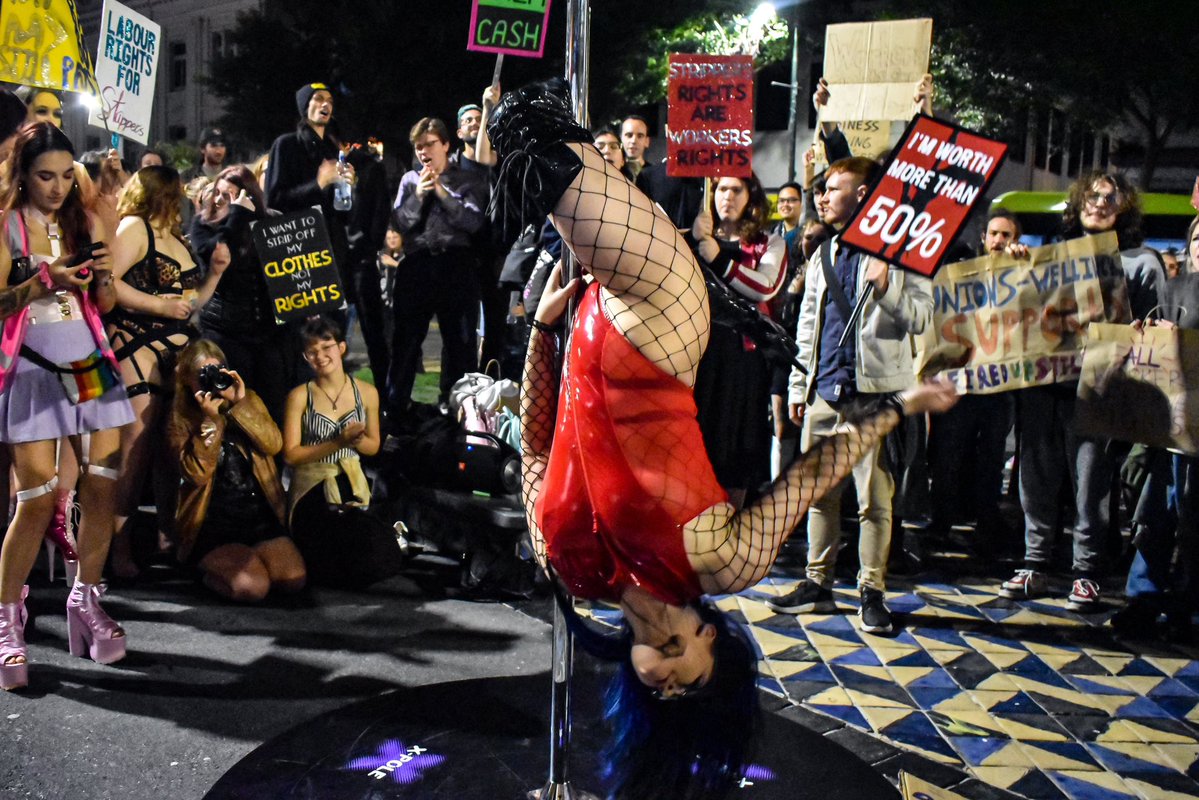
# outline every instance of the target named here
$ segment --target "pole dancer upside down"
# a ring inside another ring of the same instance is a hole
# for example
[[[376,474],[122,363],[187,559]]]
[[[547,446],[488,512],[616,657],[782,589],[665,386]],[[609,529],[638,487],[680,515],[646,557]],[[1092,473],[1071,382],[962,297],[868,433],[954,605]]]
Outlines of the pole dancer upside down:
[[[743,775],[756,717],[756,658],[748,637],[702,596],[738,592],[762,580],[806,509],[849,474],[854,464],[899,422],[901,415],[944,411],[957,400],[952,384],[932,382],[884,399],[872,414],[806,453],[757,500],[739,511],[728,502],[704,451],[691,388],[707,342],[711,317],[704,275],[681,235],[661,211],[600,156],[588,132],[574,123],[562,81],[551,81],[505,95],[494,111],[487,131],[502,160],[499,195],[519,199],[524,216],[547,213],[588,277],[568,339],[560,393],[555,365],[555,338],[551,333],[580,284],[578,278],[562,285],[560,266],[554,271],[536,314],[524,373],[522,402],[523,495],[536,555],[574,597],[618,602],[627,627],[619,642],[608,642],[573,620],[582,647],[623,663],[608,702],[615,737],[606,756],[615,799],[722,797]]]

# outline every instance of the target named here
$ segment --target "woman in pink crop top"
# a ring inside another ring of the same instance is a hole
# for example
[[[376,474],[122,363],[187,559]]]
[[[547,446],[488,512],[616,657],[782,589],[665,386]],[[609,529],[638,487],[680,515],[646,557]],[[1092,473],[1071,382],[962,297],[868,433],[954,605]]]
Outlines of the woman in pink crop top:
[[[81,512],[78,540],[78,575],[67,602],[68,638],[72,655],[89,655],[99,663],[111,663],[125,656],[125,632],[100,606],[102,572],[113,529],[113,484],[120,475],[119,428],[134,418],[99,316],[116,302],[103,223],[85,210],[75,176],[73,148],[68,138],[55,126],[39,122],[20,131],[11,160],[13,182],[0,197],[0,320],[0,442],[10,449],[17,483],[17,508],[4,540],[0,562],[0,689],[15,689],[27,685],[27,649],[24,641],[26,581],[55,506],[57,442],[67,436],[83,469],[78,489]],[[94,242],[100,246],[75,264],[73,257]]]
[[[566,347],[564,374],[559,394],[554,329],[579,286],[576,279],[563,286],[557,267],[538,308],[529,345],[522,399],[523,494],[536,555],[576,597],[617,601],[627,625],[622,688],[613,702],[616,731],[610,755],[615,798],[722,796],[742,775],[756,707],[753,646],[700,596],[738,592],[764,579],[779,549],[808,507],[849,473],[854,463],[898,423],[901,415],[945,410],[957,399],[952,386],[930,383],[890,399],[854,428],[824,442],[801,458],[760,499],[738,511],[725,500],[702,445],[692,394],[698,363],[708,342],[711,320],[705,278],[682,236],[658,208],[600,156],[586,131],[574,123],[560,80],[506,94],[493,113],[487,132],[502,161],[496,204],[512,201],[511,217],[547,214],[593,283],[584,291]],[[576,625],[581,644],[594,651],[607,648]],[[687,696],[687,702],[655,702]]]

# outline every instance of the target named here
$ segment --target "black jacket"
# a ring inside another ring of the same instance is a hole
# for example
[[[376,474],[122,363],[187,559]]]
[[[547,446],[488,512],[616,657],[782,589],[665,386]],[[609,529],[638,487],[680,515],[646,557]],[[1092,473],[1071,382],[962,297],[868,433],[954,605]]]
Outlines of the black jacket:
[[[286,214],[318,206],[324,215],[343,292],[352,303],[353,282],[349,280],[350,266],[346,229],[348,214],[333,209],[333,184],[321,190],[317,181],[317,175],[322,162],[329,159],[338,160],[339,148],[327,134],[323,139],[305,122],[295,132],[279,136],[272,145],[269,156],[266,185],[266,196],[268,207]]]

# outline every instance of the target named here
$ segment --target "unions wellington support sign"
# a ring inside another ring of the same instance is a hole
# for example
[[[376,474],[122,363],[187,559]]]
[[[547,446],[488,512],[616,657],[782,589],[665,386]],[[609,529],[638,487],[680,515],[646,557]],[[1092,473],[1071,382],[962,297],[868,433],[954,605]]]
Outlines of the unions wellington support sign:
[[[291,319],[300,319],[342,307],[344,299],[323,214],[317,207],[278,217],[273,217],[253,223],[253,237],[256,251],[261,261],[276,320],[281,323]]]
[[[668,76],[667,175],[674,177],[749,177],[752,171],[753,93],[754,77],[753,58],[747,55],[720,56],[714,55],[670,54]]]
[[[467,50],[540,58],[543,54],[550,4],[550,0],[474,0]]]
[[[999,170],[1007,149],[1007,145],[981,137],[963,128],[918,114],[911,122],[883,168],[883,173],[848,224],[842,238],[845,243],[899,266],[927,276],[932,276],[940,265],[949,246]]]
[[[96,76],[100,103],[89,113],[89,123],[143,144],[148,144],[158,59],[162,41],[160,26],[144,16],[114,0],[105,0],[101,16],[101,27],[96,64]]]
[[[974,259],[947,264],[933,279],[933,324],[921,335],[922,375],[941,374],[954,381],[963,393],[986,394],[1079,379],[1088,332],[1093,323],[1126,323],[1131,320],[1127,283],[1121,261],[1116,233],[1110,231],[1030,249],[1027,258],[1016,259],[1005,254],[990,254]]]

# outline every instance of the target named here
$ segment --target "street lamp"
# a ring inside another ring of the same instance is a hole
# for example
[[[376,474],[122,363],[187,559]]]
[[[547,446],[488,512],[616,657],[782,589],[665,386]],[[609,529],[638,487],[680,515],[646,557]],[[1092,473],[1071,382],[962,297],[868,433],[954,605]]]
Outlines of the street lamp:
[[[776,10],[772,2],[762,2],[753,11],[743,32],[742,53],[756,57],[762,42],[770,25],[777,17]]]

